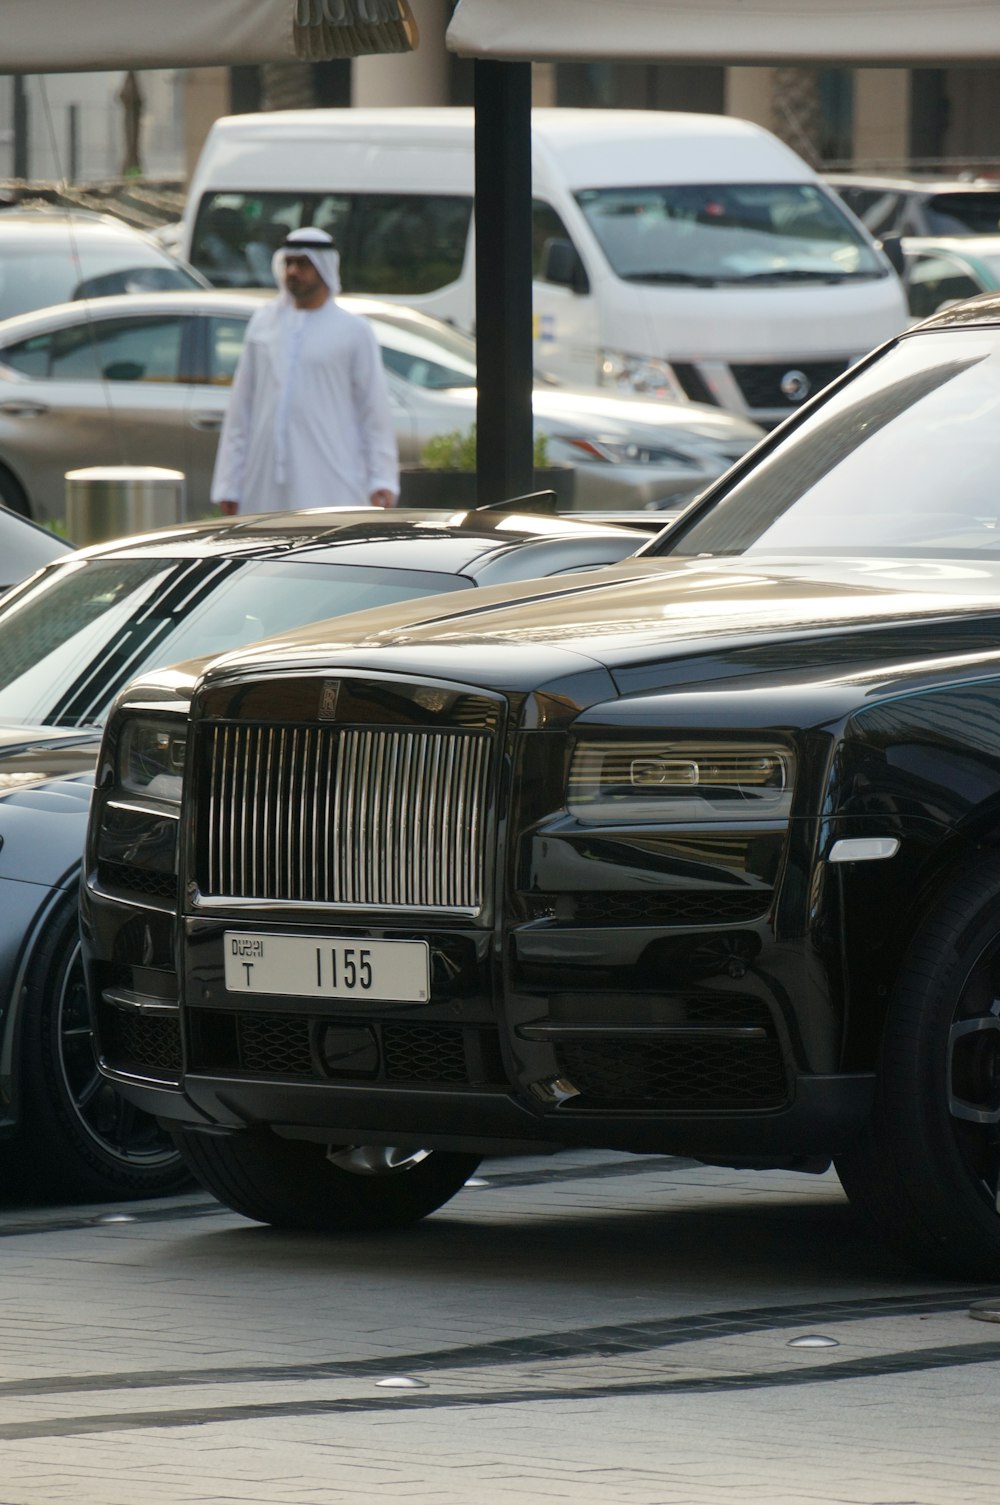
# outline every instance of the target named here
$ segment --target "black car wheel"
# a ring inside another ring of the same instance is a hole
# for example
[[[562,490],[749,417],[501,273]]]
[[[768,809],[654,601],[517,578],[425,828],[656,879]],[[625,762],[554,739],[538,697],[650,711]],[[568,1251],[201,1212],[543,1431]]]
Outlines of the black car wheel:
[[[170,1194],[190,1184],[191,1178],[171,1138],[152,1117],[131,1105],[99,1074],[81,961],[76,895],[67,899],[46,927],[45,939],[33,958],[27,976],[22,1037],[23,1106],[17,1146],[34,1183],[67,1196],[133,1198]]]
[[[252,1128],[223,1138],[182,1129],[176,1132],[177,1143],[195,1175],[209,1191],[234,1210],[251,1219],[286,1229],[328,1232],[388,1230],[413,1224],[442,1205],[461,1189],[480,1161],[477,1155],[378,1146],[329,1146],[319,1143],[281,1139],[266,1128]]]
[[[849,1197],[904,1256],[955,1275],[995,1279],[1000,1272],[1000,859],[994,859],[956,885],[936,903],[901,972],[889,1012],[884,1037],[875,1110],[862,1138],[835,1163]]]

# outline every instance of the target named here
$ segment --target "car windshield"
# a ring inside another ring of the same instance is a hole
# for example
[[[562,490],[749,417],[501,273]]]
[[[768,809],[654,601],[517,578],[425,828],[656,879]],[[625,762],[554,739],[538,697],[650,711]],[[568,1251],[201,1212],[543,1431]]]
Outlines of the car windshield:
[[[28,582],[0,600],[0,719],[6,722],[76,724],[100,722],[116,690],[143,670],[231,649],[330,616],[471,586],[470,580],[452,574],[290,560],[272,561],[190,560],[104,557],[90,560],[74,559]]]
[[[0,319],[73,299],[139,291],[186,290],[202,285],[178,262],[142,241],[96,245],[83,240],[73,247],[68,234],[65,243],[40,245],[3,243],[0,252]]]
[[[823,187],[807,184],[716,184],[586,189],[575,196],[614,271],[625,280],[667,285],[765,285],[794,281],[831,281],[884,275],[874,251]]]
[[[370,319],[380,346],[385,367],[412,384],[426,389],[439,390],[475,387],[477,378],[474,342],[457,333],[450,340],[445,329],[440,335],[434,327],[427,328],[380,315]]]
[[[1000,191],[993,192],[986,190],[971,192],[950,192],[936,194],[925,202],[924,209],[928,234],[949,235],[994,234],[1000,229]]]
[[[702,514],[662,543],[670,552],[695,555],[812,554],[835,555],[932,555],[941,557],[1000,553],[1000,332],[988,330],[952,330],[905,337],[821,405]]]

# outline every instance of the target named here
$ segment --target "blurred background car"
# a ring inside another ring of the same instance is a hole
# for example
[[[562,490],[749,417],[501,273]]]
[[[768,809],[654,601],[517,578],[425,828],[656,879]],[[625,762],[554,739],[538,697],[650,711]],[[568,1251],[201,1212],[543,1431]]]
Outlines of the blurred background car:
[[[953,302],[1000,288],[1000,233],[989,236],[940,238],[936,237],[909,237],[903,240],[904,268],[904,284],[910,313],[918,320],[927,317]]]
[[[1000,184],[989,180],[937,179],[826,173],[822,178],[841,198],[875,238],[891,235],[973,236],[996,233],[1000,227]]]
[[[53,560],[71,551],[71,545],[51,531],[0,505],[0,594]]]
[[[6,1139],[4,1179],[28,1168],[32,1185],[78,1197],[154,1195],[176,1189],[188,1179],[168,1135],[98,1076],[79,959],[77,902],[86,819],[102,720],[117,689],[144,669],[238,646],[310,621],[400,600],[578,570],[618,561],[657,531],[653,516],[645,530],[500,511],[457,514],[345,509],[228,519],[158,532],[72,553],[58,560],[0,600],[0,1052],[7,1063],[0,1105],[0,1140]]]
[[[187,477],[187,514],[193,518],[208,513],[211,473],[230,387],[249,318],[269,293],[193,289],[187,292],[136,294],[50,308],[0,324],[0,502],[43,521],[63,517],[66,470],[94,465],[138,463],[182,470]],[[763,431],[747,419],[694,403],[639,400],[539,383],[535,392],[536,431],[546,434],[549,461],[576,466],[575,506],[582,509],[639,508],[664,502],[677,508],[756,444]],[[472,425],[476,407],[475,342],[435,318],[376,300],[343,298],[344,306],[371,318],[388,373],[401,461],[415,463],[429,438]]]
[[[95,298],[113,294],[207,287],[201,275],[173,256],[148,235],[111,216],[87,211],[66,211],[41,207],[30,209],[7,209],[0,211],[0,319],[71,300]]]

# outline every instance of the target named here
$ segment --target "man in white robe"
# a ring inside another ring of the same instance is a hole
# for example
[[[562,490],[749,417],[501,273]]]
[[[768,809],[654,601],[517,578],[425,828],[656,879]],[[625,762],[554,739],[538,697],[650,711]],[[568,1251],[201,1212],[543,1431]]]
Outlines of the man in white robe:
[[[235,375],[216,458],[211,497],[229,515],[309,507],[393,506],[398,496],[398,456],[386,380],[376,336],[367,321],[338,307],[339,255],[330,236],[314,228],[292,232],[273,258],[279,295],[251,317]]]

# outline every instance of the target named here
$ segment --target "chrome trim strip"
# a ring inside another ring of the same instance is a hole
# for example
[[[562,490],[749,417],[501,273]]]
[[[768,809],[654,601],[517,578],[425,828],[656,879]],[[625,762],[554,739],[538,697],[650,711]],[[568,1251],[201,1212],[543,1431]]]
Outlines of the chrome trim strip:
[[[101,996],[103,1001],[118,1007],[127,1008],[143,1014],[167,1014],[175,1016],[179,1014],[179,1002],[166,1000],[156,995],[148,995],[127,989],[111,987],[102,990]]]
[[[483,842],[493,738],[488,730],[449,728],[230,725],[205,728],[209,760],[204,819],[207,855],[202,906],[224,891],[233,899],[398,911],[412,908],[468,914],[481,913],[486,880]]]
[[[231,911],[235,908],[257,914],[272,910],[281,911],[286,908],[294,908],[297,912],[312,911],[323,914],[341,912],[356,914],[359,910],[378,913],[425,913],[429,915],[450,915],[458,917],[474,917],[482,912],[482,905],[474,906],[453,905],[445,907],[427,903],[409,902],[364,903],[359,901],[332,901],[255,898],[236,894],[222,895],[203,895],[198,893],[194,901],[199,911]]]
[[[832,863],[885,860],[894,856],[899,851],[900,843],[897,838],[885,837],[841,839],[835,842],[826,861]]]

